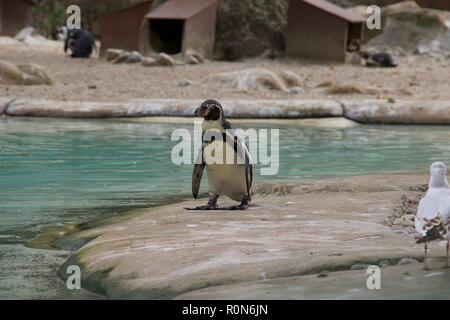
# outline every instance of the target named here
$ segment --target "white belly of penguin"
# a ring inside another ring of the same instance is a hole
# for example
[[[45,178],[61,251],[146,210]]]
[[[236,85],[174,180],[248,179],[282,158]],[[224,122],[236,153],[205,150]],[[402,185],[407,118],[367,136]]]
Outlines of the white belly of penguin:
[[[242,201],[247,194],[247,187],[245,169],[245,164],[240,164],[243,162],[238,162],[235,157],[233,164],[226,164],[226,153],[233,157],[234,153],[234,149],[227,145],[221,142],[212,142],[208,146],[212,148],[219,146],[223,147],[223,155],[215,155],[216,163],[211,165],[212,161],[207,161],[207,166],[206,166],[208,178],[208,185],[209,191],[221,196],[227,196],[236,201]]]
[[[207,167],[208,181],[209,191],[222,196],[224,195],[236,201],[242,201],[247,194],[247,191],[245,175],[245,169],[244,165],[235,165],[225,164],[223,165],[208,165]]]

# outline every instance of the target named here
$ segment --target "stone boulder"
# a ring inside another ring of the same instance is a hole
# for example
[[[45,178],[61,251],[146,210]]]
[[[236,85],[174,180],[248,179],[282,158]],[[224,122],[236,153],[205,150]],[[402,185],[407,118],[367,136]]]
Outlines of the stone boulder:
[[[176,63],[175,59],[171,57],[171,56],[165,53],[160,53],[157,59],[158,65],[165,66],[174,66]]]
[[[416,100],[405,101],[365,100],[362,101],[343,101],[344,115],[347,118],[360,123],[371,124],[417,124],[450,125],[450,101]]]
[[[6,61],[0,60],[0,83],[4,84],[23,85],[53,85],[54,81],[49,77],[44,68],[40,66],[35,64],[17,65],[10,63]]]
[[[155,59],[151,57],[144,57],[142,61],[142,65],[146,67],[151,67],[156,66],[158,65],[158,61]]]
[[[107,61],[111,62],[114,64],[127,63],[129,64],[140,63],[142,62],[144,58],[141,53],[140,53],[136,51],[131,51],[131,52],[119,49],[108,49],[106,52],[106,57]]]
[[[420,42],[422,48],[426,44],[436,40],[440,42],[442,37],[448,30],[447,22],[450,18],[450,12],[441,11],[437,10],[422,8],[413,1],[405,1],[382,8],[382,17],[385,17],[385,24],[383,27],[383,33],[370,40],[367,44],[368,47],[372,47],[390,49],[400,48],[407,52],[417,52],[417,47]],[[445,37],[441,40],[445,42]]]
[[[324,90],[328,94],[346,95],[351,94],[365,94],[376,95],[380,93],[379,89],[369,87],[362,84],[350,83],[344,83],[340,84],[333,84],[329,87]]]
[[[19,41],[24,41],[27,37],[38,35],[33,27],[26,27],[24,28],[18,32],[14,38]]]
[[[200,81],[200,85],[205,85],[222,88],[245,91],[250,90],[267,90],[267,89],[285,92],[289,92],[289,88],[294,87],[298,88],[303,86],[303,81],[298,75],[290,71],[274,72],[261,68],[256,68],[252,69],[249,69],[238,71],[219,73],[211,75]]]
[[[130,52],[125,61],[125,63],[133,64],[134,63],[141,63],[143,61],[143,57],[140,53],[136,51],[131,51],[133,52]]]
[[[146,67],[161,66],[174,66],[182,63],[183,62],[177,61],[170,55],[164,53],[154,54],[148,57],[144,57],[140,52],[136,51],[131,51],[131,52],[119,49],[108,49],[106,52],[106,60],[114,64],[118,64],[125,63],[130,64],[141,63],[141,65]],[[201,55],[195,54],[191,51],[190,55],[191,59],[196,59],[191,61],[191,65],[192,64],[202,63],[199,61],[203,61]]]
[[[13,99],[5,98],[0,98],[0,116],[5,113],[5,111],[9,104]]]
[[[112,61],[116,59],[123,53],[124,53],[124,50],[120,49],[115,49],[111,48],[106,50],[106,57],[107,61]]]
[[[184,59],[187,64],[199,64],[203,63],[205,59],[204,58],[202,54],[197,51],[193,49],[189,48],[184,53]]]
[[[0,36],[0,46],[19,46],[23,43],[11,37],[7,36]]]
[[[118,64],[123,63],[127,60],[130,55],[130,52],[124,51],[122,52],[112,60],[110,61],[114,64]]]
[[[41,35],[37,33],[35,29],[31,27],[26,27],[17,33],[14,39],[20,42],[30,46],[52,47],[56,47],[61,45],[59,41],[56,41],[50,40]]]

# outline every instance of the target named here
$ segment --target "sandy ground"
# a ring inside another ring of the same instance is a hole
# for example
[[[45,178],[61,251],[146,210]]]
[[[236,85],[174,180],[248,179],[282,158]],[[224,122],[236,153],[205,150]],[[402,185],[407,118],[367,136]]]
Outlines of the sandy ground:
[[[266,289],[275,293],[270,298],[301,298],[307,296],[318,298],[340,298],[359,281],[359,285],[366,289],[359,270],[357,278],[347,273],[342,274],[342,287],[334,285],[333,290],[326,290],[326,281],[321,295],[315,282],[292,278],[326,272],[348,271],[357,264],[395,265],[403,257],[421,258],[423,248],[415,243],[414,235],[402,229],[392,229],[381,222],[400,206],[402,194],[412,197],[418,194],[410,188],[426,183],[427,173],[411,173],[342,178],[288,185],[259,185],[251,207],[246,211],[188,211],[183,209],[204,203],[205,199],[184,202],[141,211],[125,220],[75,234],[60,243],[96,238],[77,251],[60,270],[60,275],[64,276],[65,266],[76,264],[82,267],[84,287],[104,294],[111,298],[176,298],[196,298],[211,294],[208,298],[229,298],[230,290],[236,290],[239,298],[262,298]],[[420,281],[427,273],[418,274],[421,266],[417,260],[415,266],[417,281],[404,282],[404,275],[396,269],[389,273],[390,282],[397,280],[386,293],[394,297],[412,283],[416,286],[415,297],[427,298],[442,293],[443,287]],[[433,243],[432,250],[434,272],[441,271],[445,249],[441,243]],[[219,205],[226,206],[230,201],[221,201]],[[347,277],[354,279],[345,285]],[[448,278],[448,272],[444,272],[443,277]],[[273,279],[266,283],[258,282]]]
[[[122,101],[138,98],[169,98],[202,99],[212,97],[219,99],[292,99],[315,98],[370,98],[385,97],[419,99],[450,99],[450,84],[448,77],[450,66],[450,57],[409,56],[397,58],[400,67],[393,69],[371,69],[356,65],[313,62],[315,61],[284,59],[277,60],[259,59],[250,59],[240,62],[210,62],[194,66],[158,67],[145,68],[140,65],[113,65],[102,59],[95,58],[84,60],[72,59],[63,53],[62,44],[50,47],[32,48],[26,45],[14,45],[0,44],[0,58],[17,64],[36,63],[44,67],[56,81],[55,86],[22,86],[0,85],[0,96],[65,100],[106,101]],[[264,68],[274,71],[289,70],[298,74],[304,81],[305,94],[289,94],[271,90],[249,91],[241,91],[197,85],[181,87],[177,83],[183,79],[197,81],[215,73],[241,70],[250,68]],[[329,80],[337,85],[347,83],[358,84],[363,88],[374,89],[376,93],[364,94],[328,95],[323,87],[316,87]]]

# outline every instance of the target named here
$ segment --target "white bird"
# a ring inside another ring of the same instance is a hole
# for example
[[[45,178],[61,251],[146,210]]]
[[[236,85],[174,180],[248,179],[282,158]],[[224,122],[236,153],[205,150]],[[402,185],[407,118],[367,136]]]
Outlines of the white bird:
[[[424,270],[430,270],[427,264],[427,260],[428,242],[440,239],[447,239],[446,252],[446,262],[445,267],[448,267],[449,246],[450,224],[450,186],[447,180],[447,166],[442,162],[434,162],[430,168],[430,176],[429,189],[424,197],[419,203],[417,214],[415,218],[415,228],[422,236],[416,243],[424,243]]]

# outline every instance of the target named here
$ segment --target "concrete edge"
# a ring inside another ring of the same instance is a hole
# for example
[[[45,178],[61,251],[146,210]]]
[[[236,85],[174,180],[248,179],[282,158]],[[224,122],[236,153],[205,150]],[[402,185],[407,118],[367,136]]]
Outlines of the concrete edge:
[[[164,99],[133,100],[124,102],[57,101],[32,99],[16,99],[9,106],[5,114],[12,116],[61,117],[78,118],[141,117],[174,116],[190,117],[202,101],[198,100]],[[227,118],[284,118],[288,119],[297,118],[311,118],[342,117],[343,113],[342,107],[338,102],[331,100],[256,100],[248,101],[224,100],[223,104]]]
[[[350,120],[363,124],[384,124],[407,125],[450,125],[450,100],[382,100],[369,99],[360,101],[342,100],[342,105],[344,117]]]
[[[392,101],[378,99],[352,100],[311,99],[298,99],[294,100],[222,100],[227,117],[238,119],[309,119],[342,117],[361,124],[392,124],[415,125],[450,125],[450,100],[404,100]],[[0,99],[0,115],[19,116],[73,118],[106,118],[129,117],[133,118],[144,117],[190,117],[201,102],[201,100],[163,99],[139,99],[122,102],[63,101],[30,99],[17,99],[6,97]]]

